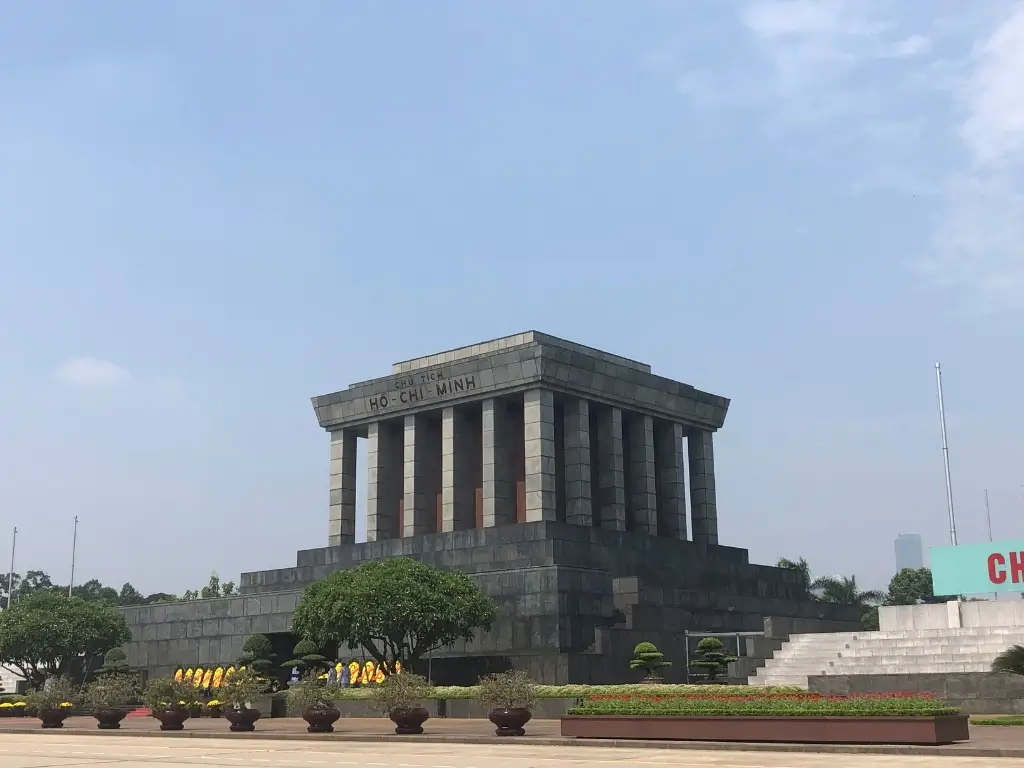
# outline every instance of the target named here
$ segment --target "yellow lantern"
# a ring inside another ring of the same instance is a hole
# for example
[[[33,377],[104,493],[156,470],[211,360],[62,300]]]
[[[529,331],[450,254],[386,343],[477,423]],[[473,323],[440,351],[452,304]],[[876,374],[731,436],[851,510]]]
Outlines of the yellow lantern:
[[[212,687],[215,689],[220,687],[223,679],[224,673],[224,668],[219,666],[215,670],[212,681]]]
[[[182,668],[178,668],[175,673],[174,676],[175,681],[180,682],[182,681],[184,675],[184,671]]]
[[[191,682],[193,677],[194,672],[192,668],[188,668],[184,674],[183,680],[186,682]]]
[[[204,689],[208,689],[211,684],[214,672],[212,668],[206,670],[204,675],[202,679],[201,687]]]

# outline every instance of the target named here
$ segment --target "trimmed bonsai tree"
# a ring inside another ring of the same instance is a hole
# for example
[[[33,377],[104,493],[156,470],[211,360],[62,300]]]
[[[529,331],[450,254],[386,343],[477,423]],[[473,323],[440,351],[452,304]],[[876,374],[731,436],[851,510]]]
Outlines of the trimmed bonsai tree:
[[[1004,672],[1019,675],[1024,675],[1024,646],[1020,645],[1013,645],[1000,653],[992,663],[992,671],[997,672]]]
[[[671,662],[664,659],[664,654],[660,652],[654,644],[649,642],[641,642],[634,647],[634,657],[630,662],[630,669],[643,669],[646,673],[645,682],[661,682],[663,678],[658,671],[667,666],[671,666]]]
[[[720,639],[713,637],[706,637],[697,644],[697,651],[702,658],[691,662],[691,666],[697,669],[707,680],[712,682],[727,672],[728,664],[736,660],[736,657],[728,653]]]
[[[118,674],[127,674],[130,670],[126,655],[121,648],[116,647],[109,650],[104,654],[103,661],[103,665],[97,670],[97,674],[101,675]]]
[[[258,675],[267,675],[272,667],[272,662],[275,656],[271,640],[264,634],[254,634],[247,638],[243,645],[243,652],[238,661],[239,666],[243,666],[251,670]]]
[[[319,649],[315,643],[307,639],[302,639],[293,648],[294,659],[284,662],[281,666],[286,669],[298,668],[300,676],[308,672],[316,672],[328,668],[332,665],[323,655],[319,653]]]

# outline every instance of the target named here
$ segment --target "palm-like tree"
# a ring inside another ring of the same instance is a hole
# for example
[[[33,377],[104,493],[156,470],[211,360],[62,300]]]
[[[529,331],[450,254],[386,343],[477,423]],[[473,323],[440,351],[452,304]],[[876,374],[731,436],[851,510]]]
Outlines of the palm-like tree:
[[[1024,675],[1024,646],[1018,645],[1014,645],[999,654],[994,661],[992,665],[992,671],[999,672],[1006,672],[1018,675]]]
[[[785,558],[779,558],[775,567],[797,571],[800,575],[801,581],[800,592],[802,597],[809,599],[813,598],[812,590],[813,584],[810,567],[806,560],[802,557],[795,561]]]
[[[840,576],[826,576],[814,580],[811,585],[811,589],[819,593],[819,599],[825,602],[848,604],[861,606],[863,608],[882,602],[885,598],[885,593],[878,590],[859,590],[855,576],[848,577]]]

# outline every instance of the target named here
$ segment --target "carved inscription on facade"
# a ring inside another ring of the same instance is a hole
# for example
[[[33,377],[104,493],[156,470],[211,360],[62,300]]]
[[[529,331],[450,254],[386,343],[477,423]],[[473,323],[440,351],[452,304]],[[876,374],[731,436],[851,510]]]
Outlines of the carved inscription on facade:
[[[428,371],[410,373],[392,379],[386,392],[369,396],[366,400],[367,409],[371,412],[387,411],[407,407],[414,407],[435,400],[442,400],[473,391],[477,388],[476,374],[470,374],[452,377],[442,369],[433,369]]]

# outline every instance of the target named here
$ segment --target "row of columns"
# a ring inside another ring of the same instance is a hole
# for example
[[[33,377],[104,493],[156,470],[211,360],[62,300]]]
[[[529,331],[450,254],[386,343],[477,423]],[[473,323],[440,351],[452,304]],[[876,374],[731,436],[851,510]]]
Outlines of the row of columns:
[[[639,414],[624,414],[621,409],[570,397],[563,399],[557,425],[554,392],[536,388],[523,393],[522,424],[501,399],[484,399],[479,410],[444,407],[439,422],[422,414],[408,414],[404,419],[371,423],[368,428],[367,539],[371,540],[516,523],[519,466],[524,487],[523,521],[558,520],[560,508],[567,523],[687,539],[685,462],[688,462],[693,541],[702,544],[718,544],[712,433]],[[329,542],[331,546],[355,541],[356,434],[349,430],[332,431]],[[481,495],[481,516],[477,519],[477,488]],[[403,512],[399,531],[399,504]]]

